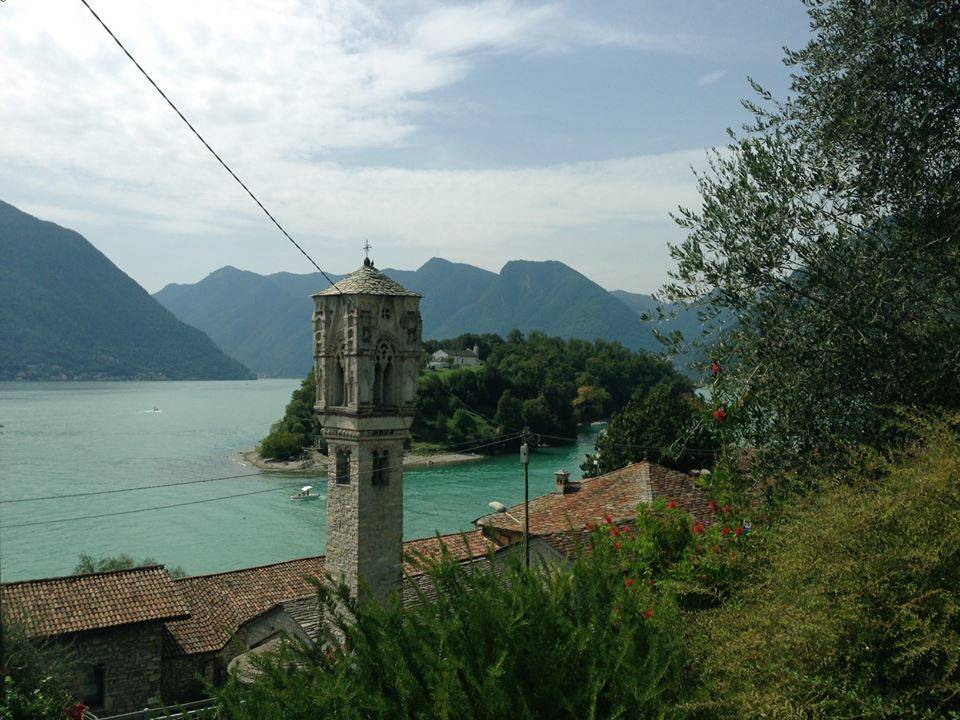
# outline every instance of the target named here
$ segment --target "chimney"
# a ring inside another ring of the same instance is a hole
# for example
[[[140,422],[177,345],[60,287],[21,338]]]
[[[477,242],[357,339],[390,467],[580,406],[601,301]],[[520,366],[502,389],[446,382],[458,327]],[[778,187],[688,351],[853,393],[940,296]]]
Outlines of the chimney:
[[[562,468],[555,473],[556,483],[556,494],[563,495],[569,492],[572,488],[569,479],[569,472]]]

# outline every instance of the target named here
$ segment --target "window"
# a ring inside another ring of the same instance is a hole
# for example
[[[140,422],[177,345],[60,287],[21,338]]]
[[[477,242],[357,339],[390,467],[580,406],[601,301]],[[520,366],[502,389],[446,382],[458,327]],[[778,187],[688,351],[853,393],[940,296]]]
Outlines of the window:
[[[335,480],[336,484],[350,484],[350,452],[346,450],[338,449],[335,456]]]
[[[346,396],[345,361],[342,354],[338,354],[336,361],[336,367],[333,403],[336,406],[341,406],[345,404]]]
[[[105,684],[105,668],[101,665],[87,666],[83,671],[80,686],[80,691],[82,702],[86,705],[92,708],[101,708],[104,706]]]
[[[389,484],[389,474],[390,470],[389,463],[389,450],[384,450],[378,454],[377,450],[372,453],[373,461],[372,484],[376,486],[381,486]]]
[[[382,320],[390,320],[391,316],[391,312],[389,307],[384,306],[381,310],[380,316]]]
[[[383,343],[379,346],[376,356],[374,368],[374,380],[373,397],[375,405],[390,405],[395,404],[394,395],[394,387],[392,359],[392,353],[387,343]]]

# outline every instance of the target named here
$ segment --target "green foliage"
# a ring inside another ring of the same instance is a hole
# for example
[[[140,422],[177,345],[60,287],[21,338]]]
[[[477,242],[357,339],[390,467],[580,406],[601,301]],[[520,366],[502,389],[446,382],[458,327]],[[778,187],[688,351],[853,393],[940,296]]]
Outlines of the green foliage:
[[[114,571],[156,565],[160,564],[153,558],[148,556],[138,563],[130,554],[122,553],[117,555],[96,557],[82,552],[78,557],[78,561],[73,571],[74,575]],[[168,574],[175,579],[188,577],[182,567],[177,567],[167,569]]]
[[[2,673],[3,692],[0,696],[0,720],[62,720],[65,710],[71,702],[71,689],[68,682],[76,675],[77,663],[73,651],[68,645],[31,637],[23,626],[5,621],[2,627],[5,656],[5,666]]]
[[[924,449],[907,461],[873,469],[877,479],[845,473],[819,493],[807,495],[763,534],[737,596],[717,611],[702,616],[697,664],[704,674],[703,706],[718,718],[948,718],[960,713],[960,494],[960,442],[955,425],[927,428]]]
[[[0,348],[0,380],[61,378],[93,380],[114,379],[249,379],[253,375],[237,361],[228,357],[200,330],[180,322],[79,234],[33,217],[0,200]]]
[[[314,408],[316,396],[316,384],[314,374],[312,370],[293,393],[282,418],[272,426],[270,433],[261,442],[257,450],[262,457],[274,460],[291,460],[302,456],[304,449],[316,446],[320,439],[320,427]]]
[[[481,344],[482,366],[428,374],[421,378],[417,413],[412,432],[417,441],[451,442],[450,421],[459,408],[471,412],[477,420],[492,418],[500,428],[477,422],[477,432],[470,439],[481,441],[500,432],[520,431],[526,425],[535,433],[560,437],[575,437],[578,424],[596,419],[621,408],[635,388],[651,386],[663,378],[680,377],[667,363],[646,353],[630,351],[618,344],[601,341],[565,340],[534,332],[526,336],[518,331],[509,333],[506,341],[491,335],[467,335],[444,344],[456,347],[466,344]]]
[[[840,460],[851,443],[887,444],[885,417],[891,406],[960,408],[960,241],[960,190],[955,171],[960,165],[960,77],[960,6],[949,0],[913,3],[807,0],[813,38],[806,47],[785,57],[793,72],[790,98],[779,103],[757,85],[758,100],[745,103],[755,120],[727,149],[713,156],[710,171],[699,178],[701,209],[680,211],[679,224],[689,232],[686,240],[671,250],[678,266],[667,294],[672,301],[710,297],[714,310],[733,312],[738,326],[723,334],[713,352],[728,370],[725,402],[740,415],[741,442],[765,449],[765,459],[782,465],[799,465],[813,458]]]
[[[581,467],[586,474],[595,475],[618,469],[630,463],[645,459],[682,470],[712,467],[719,445],[713,433],[705,428],[706,405],[694,394],[692,385],[684,378],[675,376],[665,378],[649,389],[640,388],[624,409],[614,416],[598,438],[596,455],[589,455]]]
[[[296,645],[261,663],[262,674],[250,688],[232,680],[219,696],[229,715],[237,720],[268,717],[303,718],[562,718],[679,717],[672,709],[684,693],[682,637],[676,608],[668,598],[657,598],[645,583],[626,584],[621,568],[613,562],[584,559],[564,568],[523,570],[517,557],[500,572],[470,570],[448,560],[426,565],[437,599],[421,595],[416,605],[357,605],[344,587],[336,593],[320,588],[320,596],[329,614],[341,617],[339,628],[349,652]]]

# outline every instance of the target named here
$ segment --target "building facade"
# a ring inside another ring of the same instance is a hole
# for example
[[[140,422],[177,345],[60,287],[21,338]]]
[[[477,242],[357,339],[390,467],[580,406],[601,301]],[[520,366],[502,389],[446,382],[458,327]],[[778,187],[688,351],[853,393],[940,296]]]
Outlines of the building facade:
[[[454,350],[440,349],[431,354],[428,364],[429,368],[434,369],[464,367],[470,367],[480,365],[479,349],[479,345],[474,345],[473,348],[461,350]]]
[[[355,595],[368,592],[381,601],[400,588],[402,574],[403,501],[402,496],[402,457],[415,411],[420,364],[422,322],[419,310],[420,295],[404,288],[376,269],[368,258],[360,269],[314,297],[314,352],[317,395],[316,406],[331,461],[328,477],[326,569],[335,580],[343,580]]]

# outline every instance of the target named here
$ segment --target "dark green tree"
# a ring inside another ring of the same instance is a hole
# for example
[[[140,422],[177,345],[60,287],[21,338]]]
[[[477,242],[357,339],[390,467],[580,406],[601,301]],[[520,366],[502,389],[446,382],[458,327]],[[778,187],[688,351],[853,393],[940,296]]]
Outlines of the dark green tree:
[[[736,411],[743,442],[766,449],[767,460],[794,464],[815,457],[838,457],[853,441],[882,445],[890,440],[884,421],[890,407],[960,407],[960,237],[960,5],[952,1],[911,2],[843,0],[806,0],[813,36],[806,48],[787,52],[785,62],[793,70],[790,96],[781,102],[755,83],[757,100],[744,102],[755,118],[725,150],[713,154],[709,171],[699,176],[700,209],[681,209],[678,219],[689,235],[671,251],[678,265],[665,294],[674,301],[709,297],[713,311],[731,311],[737,323],[711,350],[726,374],[715,401]]]
[[[621,412],[615,415],[598,438],[595,455],[588,455],[581,468],[589,476],[616,470],[630,463],[645,459],[681,470],[712,466],[718,446],[711,432],[705,429],[704,418],[707,414],[706,405],[694,395],[692,385],[684,378],[664,378],[649,390],[640,389]]]
[[[160,564],[153,558],[148,556],[138,563],[130,554],[122,553],[117,555],[96,557],[86,553],[80,553],[78,561],[73,571],[73,575],[115,571]],[[188,576],[181,566],[166,569],[175,580]]]

